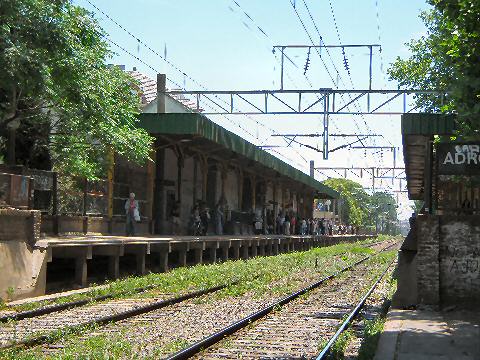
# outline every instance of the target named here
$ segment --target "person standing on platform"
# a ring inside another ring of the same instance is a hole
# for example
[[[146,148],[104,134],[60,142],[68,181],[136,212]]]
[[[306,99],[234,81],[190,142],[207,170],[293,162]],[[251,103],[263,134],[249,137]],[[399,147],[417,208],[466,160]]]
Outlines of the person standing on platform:
[[[138,202],[135,198],[135,193],[131,192],[125,204],[126,220],[126,236],[135,236],[135,222],[140,220],[140,218]]]
[[[288,213],[288,211],[285,215],[284,228],[284,235],[290,235],[290,217]]]
[[[293,235],[297,234],[296,228],[297,226],[297,222],[296,215],[293,213],[290,218],[291,228],[290,234],[291,233]]]
[[[276,229],[275,233],[278,235],[282,234],[283,232],[283,225],[285,218],[281,210],[280,210],[277,216],[276,223]]]
[[[216,231],[216,235],[223,235],[223,227],[224,215],[222,207],[220,203],[218,203],[216,207],[215,216]]]
[[[172,229],[173,235],[179,235],[180,231],[180,202],[176,201],[173,207],[172,207],[170,215],[172,223]]]
[[[207,209],[204,202],[202,202],[200,208],[200,215],[202,226],[202,235],[204,235],[205,236],[208,232],[208,227],[210,220],[210,215],[208,207]]]

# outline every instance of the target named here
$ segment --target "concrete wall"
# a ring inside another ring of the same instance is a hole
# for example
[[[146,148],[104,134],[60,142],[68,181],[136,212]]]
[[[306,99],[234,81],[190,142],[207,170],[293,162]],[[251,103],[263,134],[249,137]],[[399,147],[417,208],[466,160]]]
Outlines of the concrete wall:
[[[12,210],[0,209],[0,274],[5,275],[0,277],[0,298],[5,300],[10,299],[17,299],[44,294],[46,281],[46,251],[40,249],[36,249],[32,246],[39,237],[40,231],[40,213],[37,211]]]
[[[416,218],[415,230],[416,234],[416,244],[405,245],[399,255],[399,275],[397,295],[397,305],[402,306],[412,305],[412,294],[417,294],[416,304],[442,306],[478,307],[480,296],[480,216],[421,215]]]
[[[468,305],[478,305],[480,298],[480,216],[439,216],[439,222],[440,244],[439,248],[440,294],[441,303],[445,305],[459,304]]]
[[[421,304],[428,304],[439,305],[439,260],[438,256],[439,250],[438,216],[420,215],[416,219],[417,227],[417,236],[418,242],[417,249],[417,276],[418,302]]]
[[[26,241],[32,244],[40,237],[40,212],[41,211],[8,209],[0,209],[0,241]]]

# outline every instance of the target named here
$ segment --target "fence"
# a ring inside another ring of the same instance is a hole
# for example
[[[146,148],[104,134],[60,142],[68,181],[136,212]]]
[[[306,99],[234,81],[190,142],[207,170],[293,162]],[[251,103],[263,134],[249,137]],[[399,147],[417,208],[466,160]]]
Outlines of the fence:
[[[0,166],[0,206],[4,205],[24,209],[33,209],[41,211],[45,219],[58,216],[67,217],[82,217],[116,219],[116,223],[124,221],[125,212],[124,205],[132,188],[128,183],[112,182],[110,186],[108,180],[102,179],[94,181],[89,181],[84,178],[71,176],[50,171],[29,169],[22,166]],[[141,208],[146,209],[148,204],[146,200],[137,198]],[[52,225],[55,233],[56,225]],[[150,220],[144,216],[143,220]]]

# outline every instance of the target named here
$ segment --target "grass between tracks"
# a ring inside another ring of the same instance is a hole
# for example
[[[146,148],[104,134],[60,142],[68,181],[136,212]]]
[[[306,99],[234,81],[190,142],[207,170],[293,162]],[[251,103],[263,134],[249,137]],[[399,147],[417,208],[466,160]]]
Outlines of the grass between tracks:
[[[363,334],[358,335],[350,328],[341,334],[336,342],[332,346],[329,359],[338,360],[345,359],[345,352],[350,343],[360,336],[361,344],[356,358],[359,360],[370,360],[374,358],[378,342],[383,329],[386,318],[386,314],[390,305],[393,295],[396,290],[396,282],[393,273],[387,273],[382,281],[385,282],[386,292],[381,299],[383,302],[379,314],[371,320],[363,319],[357,321],[363,322]],[[378,255],[379,263],[384,264],[376,268],[372,273],[372,278],[377,278],[385,268],[393,259],[396,255],[396,251],[391,250]],[[326,345],[329,340],[323,340],[319,347],[321,351]],[[364,291],[372,285],[367,284]],[[374,292],[371,296],[375,296]]]
[[[286,254],[269,257],[259,257],[245,261],[228,261],[224,263],[207,265],[199,265],[191,267],[175,269],[168,273],[147,275],[142,277],[133,277],[112,282],[108,288],[100,289],[90,293],[68,297],[69,301],[87,297],[102,295],[108,293],[120,298],[137,296],[146,297],[158,296],[160,294],[176,294],[226,283],[231,281],[240,280],[239,284],[227,288],[215,294],[216,299],[229,296],[241,296],[247,293],[259,295],[268,292],[275,294],[282,294],[296,289],[299,284],[295,281],[287,281],[283,284],[278,285],[278,280],[290,278],[294,274],[313,268],[318,259],[318,274],[326,273],[354,262],[373,251],[363,246],[369,242],[362,242],[353,244],[343,244],[322,248],[313,249],[309,251]],[[40,348],[23,351],[13,350],[0,352],[0,359],[73,358],[135,358],[134,345],[130,342],[120,333],[106,335],[104,334],[95,335],[95,327],[84,327],[65,331],[59,330],[48,333],[52,343],[61,339],[65,347],[51,356],[43,354]],[[135,293],[134,289],[152,284],[158,285],[156,289],[142,294]],[[168,344],[169,348],[175,349],[184,344],[180,338],[177,343]],[[77,335],[90,333],[87,338]],[[62,302],[68,299],[57,299]],[[277,285],[271,287],[272,282]]]

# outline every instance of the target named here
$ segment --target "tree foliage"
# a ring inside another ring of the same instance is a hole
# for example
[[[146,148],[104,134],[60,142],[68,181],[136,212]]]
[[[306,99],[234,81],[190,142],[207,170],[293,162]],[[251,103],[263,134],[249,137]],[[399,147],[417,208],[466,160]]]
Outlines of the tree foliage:
[[[340,193],[342,201],[342,219],[348,223],[357,226],[365,226],[367,221],[369,196],[364,190],[361,184],[347,179],[336,179],[332,178],[324,181],[324,184],[332,188]]]
[[[370,195],[363,189],[362,185],[352,180],[339,178],[332,178],[322,182],[326,185],[339,192],[342,201],[341,216],[345,223],[365,228],[370,227],[386,233],[396,234],[397,213],[396,202],[392,195],[384,192],[376,192]]]
[[[406,44],[412,55],[406,59],[398,57],[388,70],[390,78],[398,81],[399,87],[406,88],[416,88],[436,90],[446,90],[450,93],[444,101],[435,96],[419,96],[416,101],[420,109],[430,112],[434,111],[455,112],[459,114],[460,131],[466,135],[477,135],[480,128],[480,35],[480,2],[468,0],[429,0],[432,9],[420,15],[427,28],[427,34]]]
[[[104,39],[104,32],[90,13],[66,0],[1,0],[0,5],[0,91],[0,135],[3,139],[3,153],[5,153],[5,141],[9,128],[17,128],[26,132],[27,137],[41,129],[46,129],[47,136],[31,136],[31,148],[47,149],[57,167],[68,172],[93,177],[99,174],[106,153],[111,149],[135,161],[142,161],[148,157],[151,139],[146,132],[135,127],[139,110],[139,99],[132,89],[133,79],[116,67],[107,66],[107,61],[113,54]],[[20,160],[29,161],[28,153],[25,158]]]

